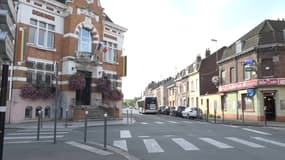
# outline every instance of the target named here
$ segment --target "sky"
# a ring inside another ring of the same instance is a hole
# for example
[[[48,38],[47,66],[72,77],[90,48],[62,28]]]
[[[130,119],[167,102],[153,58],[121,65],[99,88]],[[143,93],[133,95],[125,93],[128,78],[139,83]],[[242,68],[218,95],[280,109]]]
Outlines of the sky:
[[[206,48],[210,49],[212,53],[224,46],[229,46],[260,23],[266,19],[271,19],[275,20],[285,18],[285,0],[279,0],[269,1],[267,0],[101,0],[101,4],[106,14],[111,18],[113,22],[128,29],[125,35],[123,47],[123,54],[128,56],[127,71],[127,77],[123,77],[123,86],[122,88],[125,100],[140,96],[150,82],[153,81],[157,82],[171,76],[174,77],[176,73],[193,63],[198,55],[204,57]],[[210,39],[218,40],[216,42]]]

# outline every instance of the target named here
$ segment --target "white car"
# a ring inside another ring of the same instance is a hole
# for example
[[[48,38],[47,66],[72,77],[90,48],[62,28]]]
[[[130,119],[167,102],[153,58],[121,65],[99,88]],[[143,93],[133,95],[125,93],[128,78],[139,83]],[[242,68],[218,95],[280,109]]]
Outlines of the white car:
[[[182,112],[182,116],[185,118],[198,118],[202,119],[203,113],[201,109],[197,107],[188,107],[183,111]]]

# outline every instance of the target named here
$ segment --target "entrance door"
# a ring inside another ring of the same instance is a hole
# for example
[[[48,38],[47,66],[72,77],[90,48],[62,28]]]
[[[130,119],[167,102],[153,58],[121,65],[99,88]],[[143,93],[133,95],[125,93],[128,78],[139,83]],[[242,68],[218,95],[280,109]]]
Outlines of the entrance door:
[[[274,96],[270,95],[264,95],[264,106],[266,106],[265,110],[266,120],[269,120],[274,121],[276,117],[275,101]]]
[[[80,90],[76,90],[76,105],[90,105],[91,97],[91,88],[92,78],[92,74],[91,72],[83,71],[79,71],[85,75],[86,85],[84,89]]]

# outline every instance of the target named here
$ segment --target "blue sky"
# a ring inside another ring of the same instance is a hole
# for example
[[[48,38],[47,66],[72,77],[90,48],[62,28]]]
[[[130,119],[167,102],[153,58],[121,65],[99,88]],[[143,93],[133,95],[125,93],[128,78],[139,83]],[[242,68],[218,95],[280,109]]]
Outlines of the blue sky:
[[[128,73],[127,77],[123,78],[123,92],[126,98],[132,98],[141,94],[149,82],[161,80],[170,76],[174,76],[176,72],[184,68],[193,63],[197,55],[204,57],[204,53],[207,47],[213,52],[218,48],[229,45],[233,43],[264,20],[269,19],[275,20],[285,18],[285,0],[184,0],[101,0],[101,3],[106,13],[116,23],[129,29],[125,35],[124,52],[128,57]],[[217,39],[217,44],[211,42],[210,39]]]

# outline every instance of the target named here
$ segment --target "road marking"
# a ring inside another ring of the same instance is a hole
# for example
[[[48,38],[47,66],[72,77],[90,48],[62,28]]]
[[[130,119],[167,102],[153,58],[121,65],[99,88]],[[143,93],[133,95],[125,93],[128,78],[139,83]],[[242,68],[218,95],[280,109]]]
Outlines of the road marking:
[[[165,123],[160,121],[156,121],[154,123],[159,124],[163,124]]]
[[[26,135],[37,135],[37,133],[36,132],[30,133],[24,132],[26,133],[8,133],[7,136],[11,136]],[[51,135],[54,133],[52,132],[40,132],[40,135]],[[70,132],[68,132],[57,132],[57,134],[66,134]]]
[[[167,121],[170,123],[177,124],[177,122],[173,121]]]
[[[125,151],[128,151],[126,140],[117,140],[113,141],[113,146],[114,146],[121,149]]]
[[[111,155],[114,153],[109,152],[93,147],[83,144],[72,141],[68,141],[70,142],[65,142],[65,143],[78,148],[94,153],[97,154],[104,156]]]
[[[151,136],[138,136],[138,138],[149,138]]]
[[[177,144],[182,148],[187,151],[196,150],[200,150],[200,149],[191,143],[182,138],[172,138],[172,142],[173,141]]]
[[[35,139],[38,137],[36,136],[24,136],[20,137],[4,137],[4,140],[11,140],[26,139]],[[53,136],[41,136],[38,138],[43,139],[47,139],[55,137]],[[62,138],[65,136],[63,135],[57,135],[56,138]]]
[[[145,143],[146,148],[149,153],[159,153],[164,152],[164,151],[156,141],[155,139],[143,139],[144,145]]]
[[[16,132],[37,132],[37,129],[26,129],[24,130],[16,130]],[[63,129],[57,128],[57,132],[70,132],[73,130],[71,129]],[[49,129],[41,128],[40,131],[43,132],[53,132],[53,129]]]
[[[264,146],[251,142],[241,139],[233,137],[224,137],[227,139],[238,143],[246,145],[250,147],[257,148],[266,148]]]
[[[269,143],[283,147],[285,147],[285,143],[283,143],[271,140],[260,137],[251,137],[253,138],[260,141]]]
[[[150,123],[145,122],[141,122],[141,124],[145,124],[143,125],[148,124]]]
[[[239,126],[229,125],[225,125],[223,126],[235,128],[239,128]]]
[[[247,128],[241,128],[244,130],[251,132],[260,134],[265,135],[273,135],[269,133],[256,130]]]
[[[48,140],[44,141],[20,141],[8,142],[4,142],[4,144],[23,144],[36,143],[49,143],[54,141],[51,140]]]
[[[128,130],[120,130],[120,138],[131,138],[132,137],[130,131]]]
[[[199,138],[199,139],[208,143],[221,149],[223,149],[234,148],[234,147],[221,142],[215,140],[211,138],[205,137],[203,138]]]

